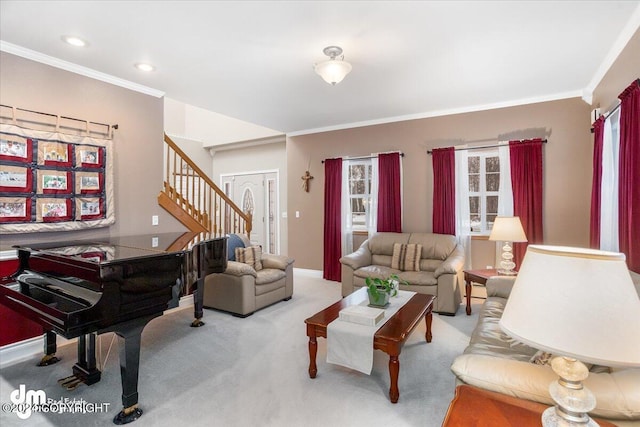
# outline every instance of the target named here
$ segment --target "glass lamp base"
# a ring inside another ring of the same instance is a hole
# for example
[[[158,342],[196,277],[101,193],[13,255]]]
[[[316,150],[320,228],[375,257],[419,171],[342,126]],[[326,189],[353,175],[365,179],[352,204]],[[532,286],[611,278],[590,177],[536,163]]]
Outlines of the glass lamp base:
[[[545,427],[600,427],[594,420],[590,418],[585,422],[579,422],[569,421],[559,416],[556,411],[556,407],[549,407],[543,412],[542,417],[542,426]]]
[[[515,275],[518,273],[514,269],[516,265],[513,261],[514,256],[512,252],[512,248],[509,241],[505,243],[502,249],[503,250],[502,255],[502,259],[500,263],[500,269],[498,269],[498,273],[502,275]]]
[[[584,387],[582,383],[588,376],[589,372],[583,363],[573,358],[565,357],[554,357],[551,362],[552,369],[559,377],[558,381],[552,382],[549,387],[549,392],[556,406],[546,409],[542,416],[542,426],[547,427],[596,427],[599,425],[589,417],[588,412],[595,408],[596,402],[594,395],[588,388]]]

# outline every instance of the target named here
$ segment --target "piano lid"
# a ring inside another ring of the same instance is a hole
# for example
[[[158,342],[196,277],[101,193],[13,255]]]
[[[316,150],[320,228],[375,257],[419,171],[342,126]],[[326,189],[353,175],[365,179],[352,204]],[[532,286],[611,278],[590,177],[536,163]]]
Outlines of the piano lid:
[[[115,236],[99,238],[88,240],[78,240],[62,242],[55,242],[15,245],[13,248],[52,255],[68,257],[91,263],[104,264],[139,258],[152,257],[164,253],[178,253],[191,249],[193,245],[211,238],[207,233],[164,233],[130,236]]]

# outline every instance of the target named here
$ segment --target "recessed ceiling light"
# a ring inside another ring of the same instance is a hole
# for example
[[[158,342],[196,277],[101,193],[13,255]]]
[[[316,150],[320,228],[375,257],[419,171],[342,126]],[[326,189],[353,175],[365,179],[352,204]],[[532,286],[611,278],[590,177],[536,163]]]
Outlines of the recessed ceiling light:
[[[88,45],[88,43],[84,40],[76,36],[62,36],[62,40],[67,43],[73,46],[80,47],[84,47]]]
[[[145,63],[137,63],[136,62],[135,67],[139,70],[147,72],[150,72],[155,70],[155,67],[149,64]]]

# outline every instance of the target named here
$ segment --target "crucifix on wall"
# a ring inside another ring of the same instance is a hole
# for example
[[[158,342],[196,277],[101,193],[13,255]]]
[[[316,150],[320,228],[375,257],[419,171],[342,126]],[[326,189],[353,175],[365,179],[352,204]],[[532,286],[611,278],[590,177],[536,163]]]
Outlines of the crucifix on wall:
[[[310,180],[314,178],[310,173],[308,170],[307,170],[303,176],[301,178],[303,181],[302,188],[305,192],[309,192],[309,188]]]

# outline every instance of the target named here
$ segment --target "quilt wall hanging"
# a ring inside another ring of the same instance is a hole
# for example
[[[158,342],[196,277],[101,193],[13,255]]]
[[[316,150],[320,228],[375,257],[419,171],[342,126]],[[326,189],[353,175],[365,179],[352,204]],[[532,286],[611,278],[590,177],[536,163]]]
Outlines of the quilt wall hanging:
[[[11,124],[0,124],[0,233],[25,233],[47,231],[67,231],[109,226],[115,222],[113,187],[113,149],[111,140],[92,137],[29,129]]]

